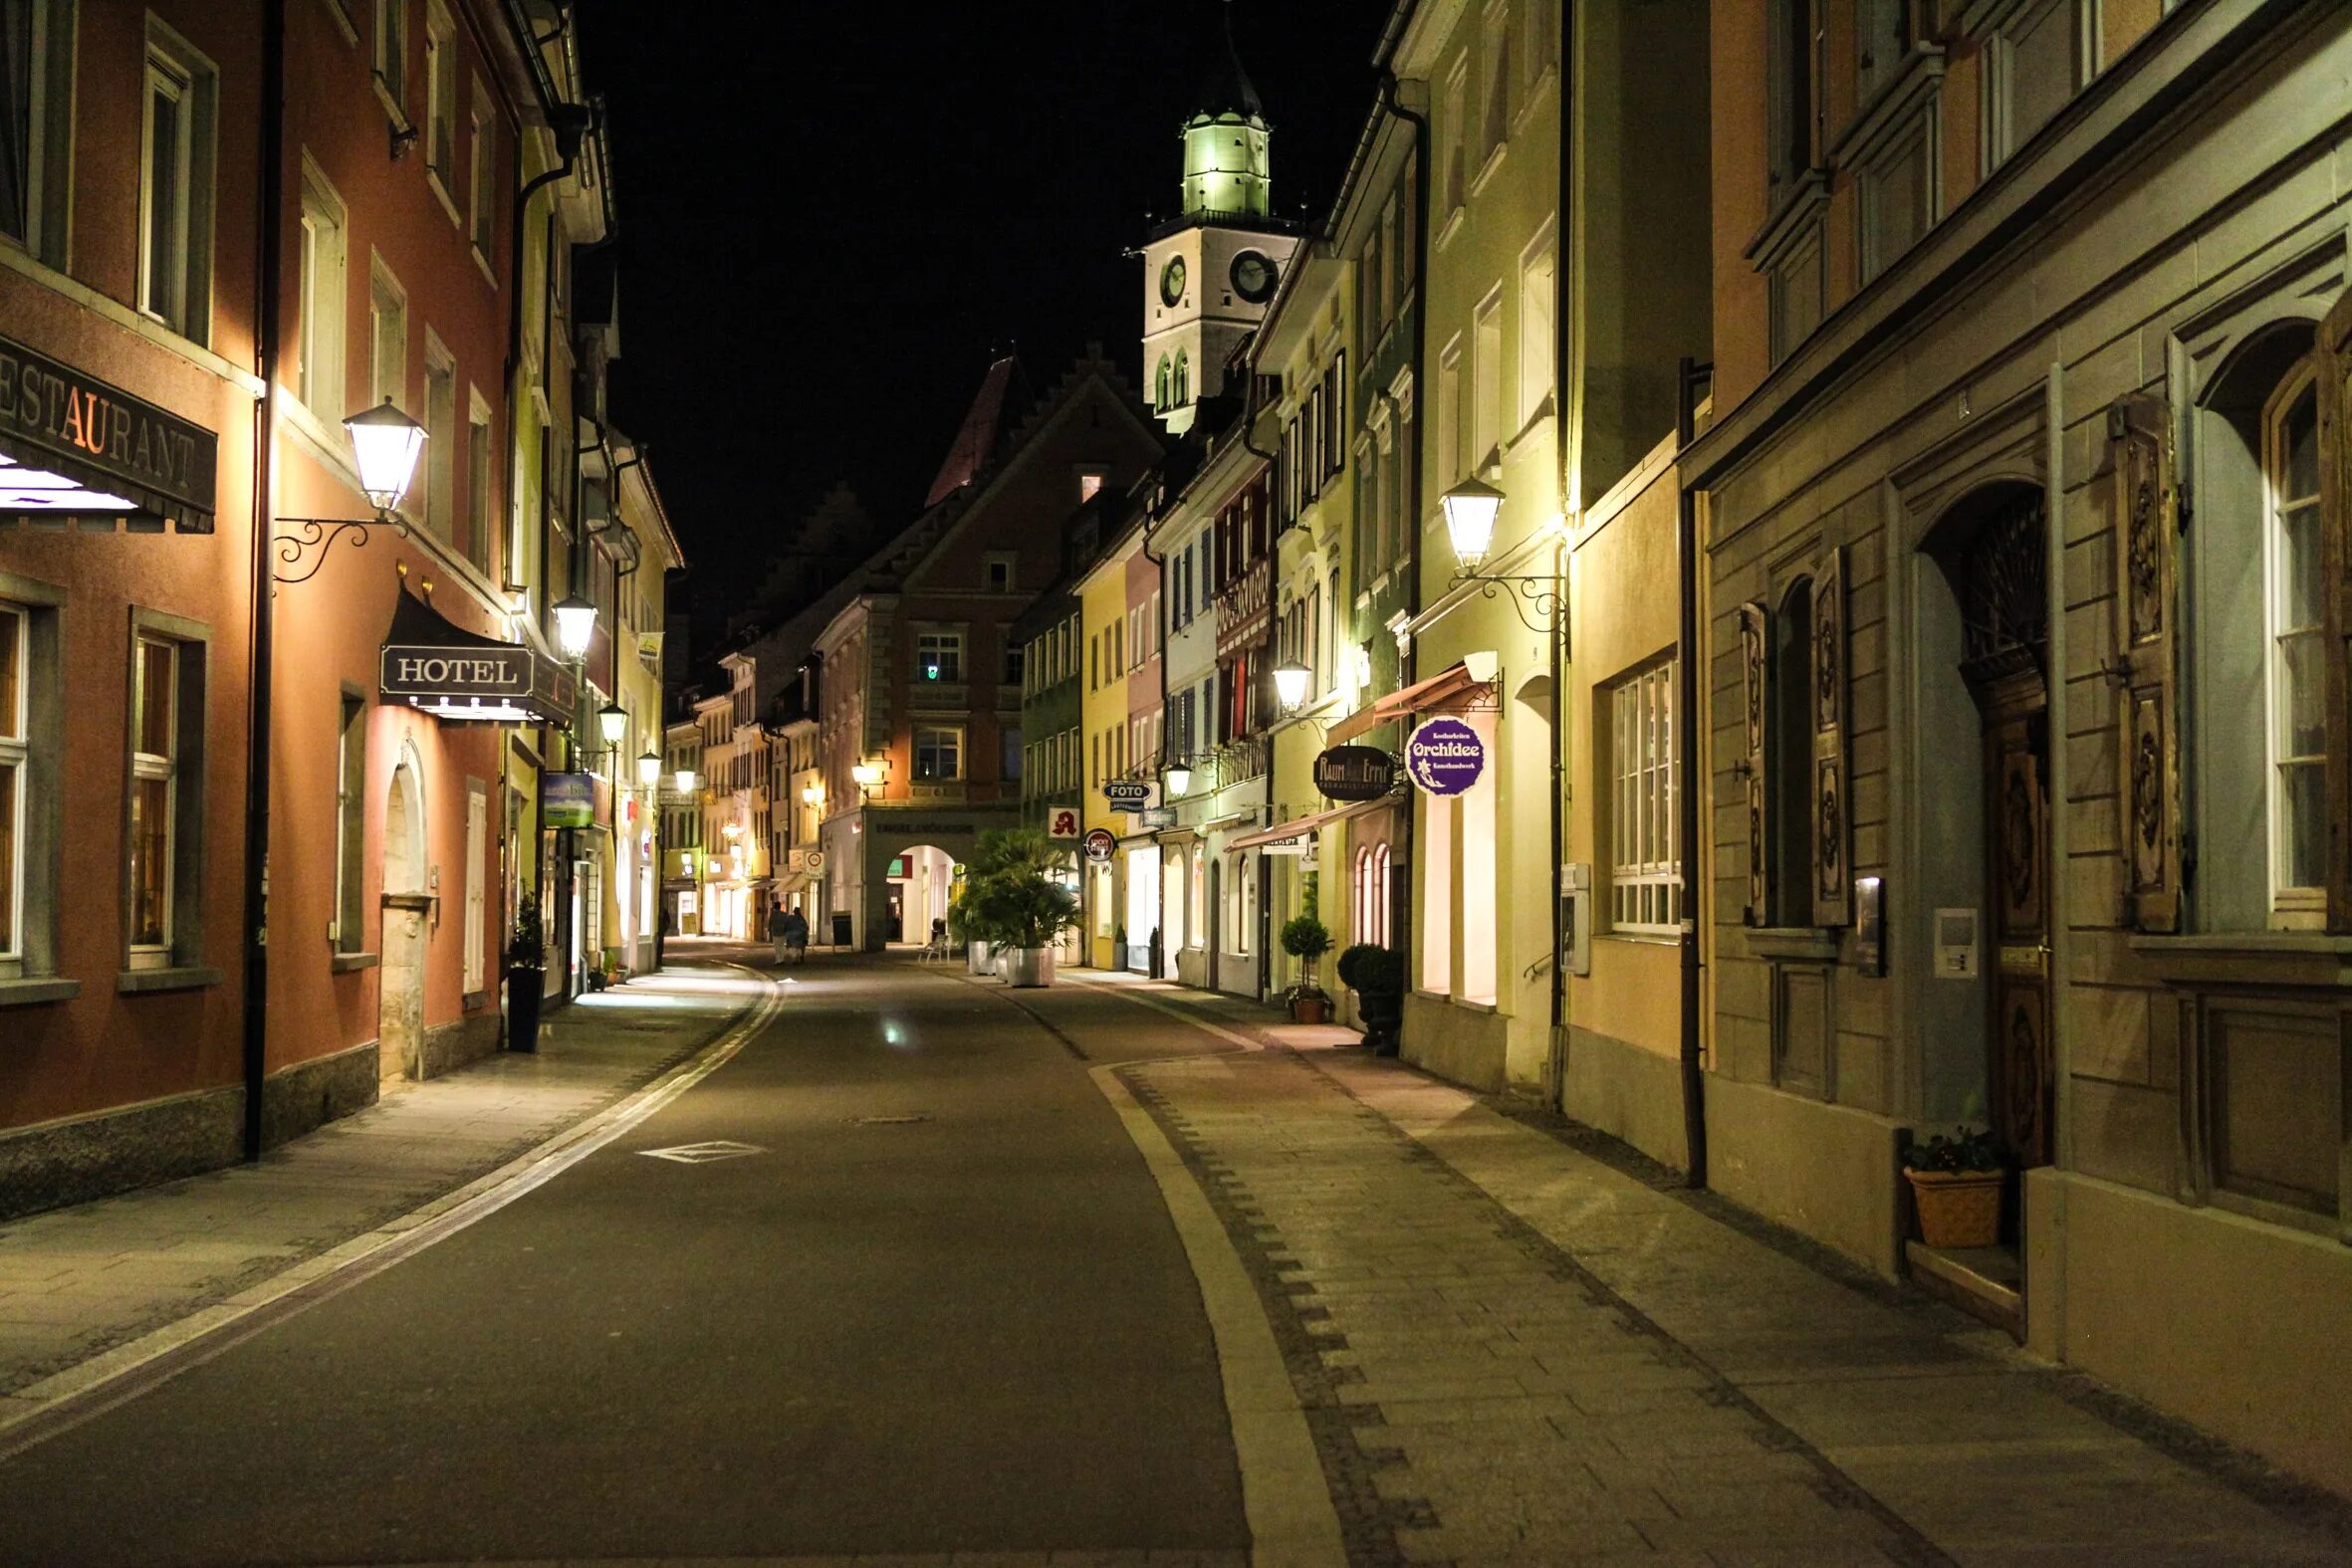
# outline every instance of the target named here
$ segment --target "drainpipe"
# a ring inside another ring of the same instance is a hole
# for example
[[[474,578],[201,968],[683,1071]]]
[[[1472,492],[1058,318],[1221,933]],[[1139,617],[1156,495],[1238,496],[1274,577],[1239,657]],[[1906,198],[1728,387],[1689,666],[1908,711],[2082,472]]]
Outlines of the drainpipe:
[[[1681,936],[1680,999],[1680,1064],[1687,1157],[1686,1185],[1704,1190],[1708,1177],[1700,1008],[1701,958],[1693,892],[1700,827],[1700,792],[1706,785],[1691,719],[1699,713],[1697,497],[1678,475],[1678,622],[1676,707],[1681,735],[1676,828],[1684,863],[1684,904]],[[1677,449],[1686,452],[1695,434],[1696,390],[1701,372],[1692,358],[1684,356],[1678,366]]]
[[[243,1151],[247,1160],[258,1159],[264,1146],[264,1096],[267,1072],[267,889],[274,637],[272,535],[274,524],[275,432],[283,267],[282,203],[286,74],[285,51],[286,0],[265,0],[261,74],[264,91],[258,150],[256,331],[255,367],[264,388],[255,409],[248,767],[243,900],[242,1058],[244,1086]]]
[[[1380,100],[1383,110],[1413,126],[1415,167],[1413,314],[1411,333],[1411,362],[1415,376],[1416,428],[1409,459],[1411,475],[1408,537],[1413,553],[1412,568],[1405,572],[1408,620],[1417,619],[1422,606],[1420,545],[1423,529],[1425,477],[1418,410],[1427,405],[1426,389],[1417,384],[1426,361],[1427,284],[1431,168],[1430,127],[1426,115],[1406,108],[1398,98],[1399,84],[1391,61],[1384,56],[1381,61]],[[1414,936],[1409,886],[1402,898],[1391,897],[1395,950],[1410,958]],[[1417,651],[1409,648],[1400,655],[1399,689],[1411,685],[1417,677]],[[1408,839],[1405,861],[1409,878],[1413,859],[1411,811],[1407,809],[1405,826]]]
[[[1555,575],[1560,591],[1560,626],[1550,645],[1552,754],[1550,815],[1552,859],[1548,869],[1552,930],[1550,1092],[1564,1115],[1569,1022],[1566,996],[1566,951],[1573,937],[1557,880],[1564,859],[1568,786],[1565,683],[1573,664],[1568,574],[1570,564],[1568,540],[1563,537],[1555,547]],[[1569,242],[1575,210],[1576,143],[1571,91],[1573,27],[1563,30],[1558,85],[1561,117],[1560,178],[1555,227],[1554,387],[1558,489],[1564,501],[1572,492],[1580,505],[1581,398],[1570,404],[1579,293],[1569,287],[1571,259],[1578,255]],[[1592,898],[1588,887],[1579,896]]]

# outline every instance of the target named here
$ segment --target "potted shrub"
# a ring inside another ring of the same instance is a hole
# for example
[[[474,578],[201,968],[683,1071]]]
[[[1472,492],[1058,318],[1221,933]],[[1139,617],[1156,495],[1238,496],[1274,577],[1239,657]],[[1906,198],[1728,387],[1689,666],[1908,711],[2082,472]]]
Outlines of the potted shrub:
[[[1993,1246],[1999,1243],[2002,1201],[2007,1177],[2006,1166],[1989,1131],[1981,1130],[1950,1138],[1940,1134],[1908,1146],[1904,1154],[1905,1175],[1913,1191],[1923,1241],[1934,1248],[1951,1249]]]
[[[1319,1024],[1327,1020],[1330,999],[1319,986],[1319,961],[1334,945],[1332,937],[1316,916],[1310,901],[1308,909],[1285,924],[1280,937],[1284,950],[1300,962],[1300,979],[1287,994],[1294,1022]]]
[[[1079,923],[1078,900],[1054,874],[1060,867],[1060,854],[1044,834],[1027,830],[1007,830],[983,834],[968,883],[972,888],[969,917],[999,948],[1000,971],[1008,984],[1017,987],[1050,986],[1055,980],[1055,942]]]
[[[536,896],[523,897],[504,957],[507,994],[508,1049],[527,1052],[535,1052],[545,989],[544,929]]]
[[[950,902],[947,914],[948,930],[951,944],[966,947],[968,973],[974,976],[986,976],[994,973],[991,952],[992,944],[982,932],[973,914],[973,899],[977,881],[969,867]]]
[[[1336,968],[1341,981],[1357,994],[1358,1009],[1365,1030],[1363,1043],[1378,1054],[1394,1056],[1398,1048],[1397,1030],[1401,1022],[1405,969],[1402,956],[1374,944],[1356,944],[1342,953]]]

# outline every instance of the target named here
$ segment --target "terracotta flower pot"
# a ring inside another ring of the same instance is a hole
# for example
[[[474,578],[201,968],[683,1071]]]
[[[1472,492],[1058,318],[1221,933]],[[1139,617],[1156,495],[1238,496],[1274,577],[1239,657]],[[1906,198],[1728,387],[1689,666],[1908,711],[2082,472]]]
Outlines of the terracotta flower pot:
[[[1321,1024],[1328,1020],[1329,999],[1323,996],[1301,996],[1292,999],[1290,1008],[1293,1021],[1301,1024]]]
[[[1924,1243],[1943,1250],[1993,1246],[1999,1242],[2001,1203],[2006,1180],[2005,1171],[1976,1172],[1934,1172],[1907,1170],[1905,1174],[1913,1189]]]

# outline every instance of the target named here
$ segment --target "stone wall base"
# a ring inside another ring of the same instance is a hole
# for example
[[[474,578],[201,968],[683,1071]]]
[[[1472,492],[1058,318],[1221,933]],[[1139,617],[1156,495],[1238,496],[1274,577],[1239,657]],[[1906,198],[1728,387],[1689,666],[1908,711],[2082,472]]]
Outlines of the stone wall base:
[[[265,1079],[262,1114],[264,1148],[273,1148],[375,1103],[380,1092],[377,1042],[371,1041],[282,1069]]]
[[[0,1135],[0,1218],[12,1218],[217,1169],[242,1158],[243,1087],[229,1085],[18,1128]]]
[[[474,1014],[445,1024],[428,1027],[423,1034],[419,1075],[422,1079],[436,1077],[460,1068],[498,1049],[500,1017],[495,1008],[485,1008]]]
[[[1562,1082],[1561,1111],[1567,1116],[1632,1146],[1648,1157],[1680,1172],[1689,1170],[1679,1061],[1613,1037],[1570,1025]]]
[[[1828,1246],[1889,1279],[1898,1277],[1899,1244],[1897,1124],[1847,1107],[1806,1099],[1763,1085],[1710,1074],[1705,1085],[1710,1187],[1738,1204]]]
[[[1500,1093],[1507,1085],[1509,1020],[1494,1012],[1456,1007],[1434,998],[1409,993],[1405,998],[1399,1056],[1403,1059],[1448,1080],[1484,1093]]]

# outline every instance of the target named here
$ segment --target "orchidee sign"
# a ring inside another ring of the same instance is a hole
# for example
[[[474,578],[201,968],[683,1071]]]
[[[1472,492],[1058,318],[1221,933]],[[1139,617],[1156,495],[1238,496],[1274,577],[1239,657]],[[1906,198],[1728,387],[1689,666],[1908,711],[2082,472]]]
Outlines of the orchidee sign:
[[[1346,745],[1329,748],[1314,758],[1312,779],[1318,791],[1327,798],[1338,801],[1365,801],[1383,798],[1390,793],[1396,781],[1397,765],[1392,755],[1372,747]]]
[[[1486,766],[1486,747],[1478,734],[1468,723],[1448,715],[1429,720],[1411,734],[1405,748],[1405,768],[1413,783],[1426,793],[1439,796],[1460,795],[1477,784]]]

